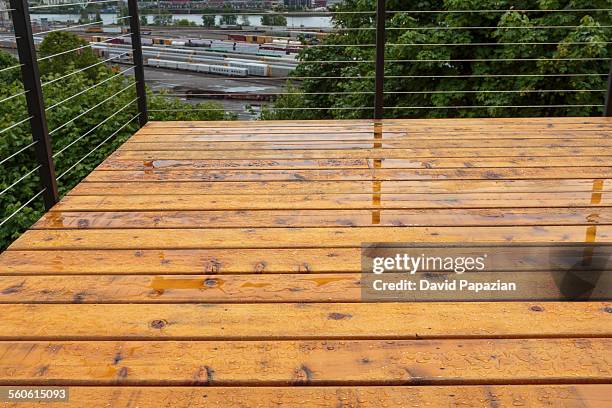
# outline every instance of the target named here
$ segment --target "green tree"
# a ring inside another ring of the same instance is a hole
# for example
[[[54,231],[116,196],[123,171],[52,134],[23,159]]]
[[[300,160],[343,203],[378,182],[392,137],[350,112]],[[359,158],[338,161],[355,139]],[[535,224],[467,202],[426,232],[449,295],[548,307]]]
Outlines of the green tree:
[[[128,7],[124,5],[122,5],[117,8],[117,18],[127,17],[130,15]],[[126,20],[128,19],[123,19]]]
[[[68,32],[56,31],[45,36],[39,48],[38,53],[41,58],[40,67],[42,75],[57,74],[62,74],[92,65],[98,61],[87,41],[73,33]],[[71,52],[65,52],[69,50],[75,50]]]
[[[203,12],[202,21],[202,25],[207,28],[214,27],[216,24],[214,15],[210,15],[212,12],[212,10],[206,9]]]
[[[262,25],[269,26],[286,26],[287,24],[287,20],[285,16],[283,15],[276,15],[264,14],[262,18]]]
[[[242,15],[241,18],[241,25],[244,26],[249,26],[250,24],[249,16],[247,15]]]
[[[606,59],[612,56],[610,41],[611,13],[595,11],[545,11],[552,10],[609,9],[609,0],[434,0],[412,3],[396,0],[387,0],[387,9],[406,12],[388,14],[386,23],[385,106],[385,117],[572,116],[601,114],[601,106],[603,100],[609,63]],[[293,74],[297,77],[320,77],[299,81],[299,92],[303,92],[303,98],[281,97],[276,100],[277,111],[271,113],[280,118],[294,111],[285,108],[311,108],[296,112],[303,118],[347,118],[372,117],[375,47],[374,14],[350,14],[338,13],[332,18],[338,33],[327,35],[322,41],[325,46],[305,48],[299,55],[300,64]],[[333,9],[342,12],[375,10],[375,0],[346,0]],[[457,13],[452,10],[500,10]],[[534,12],[523,12],[517,10],[543,10]],[[558,105],[576,105],[563,108]],[[331,63],[319,61],[345,61]],[[434,13],[430,10],[448,11]]]
[[[136,129],[136,118],[137,111],[133,79],[120,74],[118,68],[97,65],[81,71],[75,71],[82,63],[73,55],[73,60],[63,67],[59,64],[48,65],[42,78],[44,98],[54,157],[60,193],[64,195],[133,133]],[[8,188],[26,174],[30,174],[0,197],[0,220],[4,220],[40,191],[35,155],[32,148],[27,148],[32,142],[29,123],[25,122],[3,133],[0,139],[0,161],[12,156],[0,166],[0,191]],[[6,129],[27,118],[27,110],[24,96],[15,96],[24,91],[18,68],[4,69],[17,66],[18,62],[7,54],[0,51],[0,101],[0,129]],[[234,118],[223,112],[221,105],[214,103],[188,104],[168,96],[153,94],[148,90],[148,106],[151,111],[151,120],[221,120]],[[0,251],[42,215],[42,201],[38,197],[0,228]],[[51,34],[45,37],[46,44],[40,44],[43,51],[63,38]]]
[[[220,24],[223,25],[237,25],[237,17],[235,14],[231,14],[233,10],[232,9],[228,7],[224,7],[223,11],[223,15],[221,17]]]
[[[142,26],[147,26],[148,24],[148,20],[147,15],[142,14],[139,18],[141,27]]]
[[[159,26],[167,26],[172,24],[172,16],[169,12],[165,11],[161,11],[160,13],[155,15],[153,21],[154,25]]]
[[[85,8],[84,8],[80,10],[79,24],[85,24],[90,22],[89,13]]]
[[[174,25],[182,27],[194,26],[196,24],[186,19],[179,19],[174,22]]]

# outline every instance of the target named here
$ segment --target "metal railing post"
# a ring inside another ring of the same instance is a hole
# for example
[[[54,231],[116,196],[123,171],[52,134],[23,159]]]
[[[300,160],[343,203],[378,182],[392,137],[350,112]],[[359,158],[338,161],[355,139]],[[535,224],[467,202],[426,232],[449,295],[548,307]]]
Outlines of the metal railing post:
[[[143,58],[139,16],[138,9],[138,4],[137,0],[128,0],[128,8],[132,46],[133,61],[135,66],[134,71],[136,89],[136,93],[138,98],[139,124],[142,128],[148,121],[147,101],[145,83]]]
[[[376,17],[376,43],[375,76],[375,87],[374,110],[374,119],[379,120],[383,118],[384,110],[384,80],[385,58],[385,39],[386,7],[385,0],[377,0]]]
[[[610,64],[610,69],[608,77],[608,85],[607,89],[605,105],[604,110],[604,116],[611,117],[612,115],[612,60]]]
[[[21,69],[22,78],[28,110],[37,161],[40,167],[39,172],[41,185],[44,190],[42,194],[45,208],[48,210],[59,201],[58,189],[46,116],[39,70],[27,0],[10,0],[12,19]]]

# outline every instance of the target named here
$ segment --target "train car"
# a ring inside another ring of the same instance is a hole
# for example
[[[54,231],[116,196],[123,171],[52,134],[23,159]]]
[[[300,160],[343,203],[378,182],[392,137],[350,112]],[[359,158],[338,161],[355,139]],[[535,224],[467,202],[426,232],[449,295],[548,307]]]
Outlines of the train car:
[[[153,38],[152,41],[153,44],[158,45],[172,45],[172,39],[157,38]]]
[[[102,33],[104,32],[102,27],[100,26],[90,26],[84,31],[87,33]]]
[[[187,62],[182,62],[166,60],[154,58],[149,58],[146,63],[149,66],[160,68],[172,69],[196,72],[209,73],[226,76],[237,77],[245,77],[249,74],[247,68],[230,67],[222,65],[194,64]]]
[[[211,65],[205,64],[191,64],[195,69],[196,72],[205,73],[209,73]]]
[[[228,38],[235,41],[246,42],[247,40],[247,36],[243,35],[235,34],[231,34],[227,36],[230,37]]]
[[[178,62],[166,60],[149,58],[147,62],[147,65],[159,68],[163,68],[178,69]]]
[[[234,77],[246,77],[248,74],[248,70],[245,68],[230,67],[218,65],[211,65],[209,73],[217,74]]]
[[[188,39],[185,45],[187,46],[196,47],[210,47],[212,42],[212,40],[197,39]]]
[[[268,77],[270,73],[269,66],[268,64],[264,64],[253,62],[241,60],[231,59],[226,59],[228,66],[233,67],[242,68],[246,68],[249,75],[255,76]]]

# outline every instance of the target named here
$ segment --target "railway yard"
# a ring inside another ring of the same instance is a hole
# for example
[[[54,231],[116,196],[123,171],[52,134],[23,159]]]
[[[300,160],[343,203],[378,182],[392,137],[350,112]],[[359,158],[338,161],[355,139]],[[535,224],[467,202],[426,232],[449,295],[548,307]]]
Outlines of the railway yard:
[[[263,105],[271,100],[271,94],[281,93],[286,79],[297,66],[297,53],[309,42],[317,42],[325,33],[309,32],[292,32],[275,33],[256,31],[175,29],[167,28],[146,30],[142,40],[143,55],[147,83],[155,92],[165,91],[170,96],[196,102],[213,100],[222,104],[226,110],[236,113],[240,119],[253,118]],[[82,31],[72,31],[91,43],[91,47],[96,54],[110,64],[131,64],[131,37],[124,27],[95,27]],[[13,37],[0,35],[0,48],[14,52],[15,43]],[[37,43],[42,42],[43,36],[37,37]]]

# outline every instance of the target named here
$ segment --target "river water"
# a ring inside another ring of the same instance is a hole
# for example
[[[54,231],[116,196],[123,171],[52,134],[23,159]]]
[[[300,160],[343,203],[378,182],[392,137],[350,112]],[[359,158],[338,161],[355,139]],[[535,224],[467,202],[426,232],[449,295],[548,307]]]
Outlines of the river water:
[[[331,17],[327,16],[287,16],[287,28],[326,28],[331,27]],[[56,21],[59,22],[76,22],[80,19],[78,14],[39,14],[31,13],[32,20],[39,21],[46,18],[48,22]],[[177,20],[186,19],[199,25],[202,25],[202,14],[172,14],[173,20]],[[262,15],[248,15],[249,26],[261,26]],[[116,14],[101,14],[104,25],[114,24],[116,21]],[[148,23],[153,23],[154,19],[154,15],[147,15]],[[243,16],[238,16],[238,22],[240,25],[243,21]],[[216,23],[220,24],[221,17],[216,15]]]

